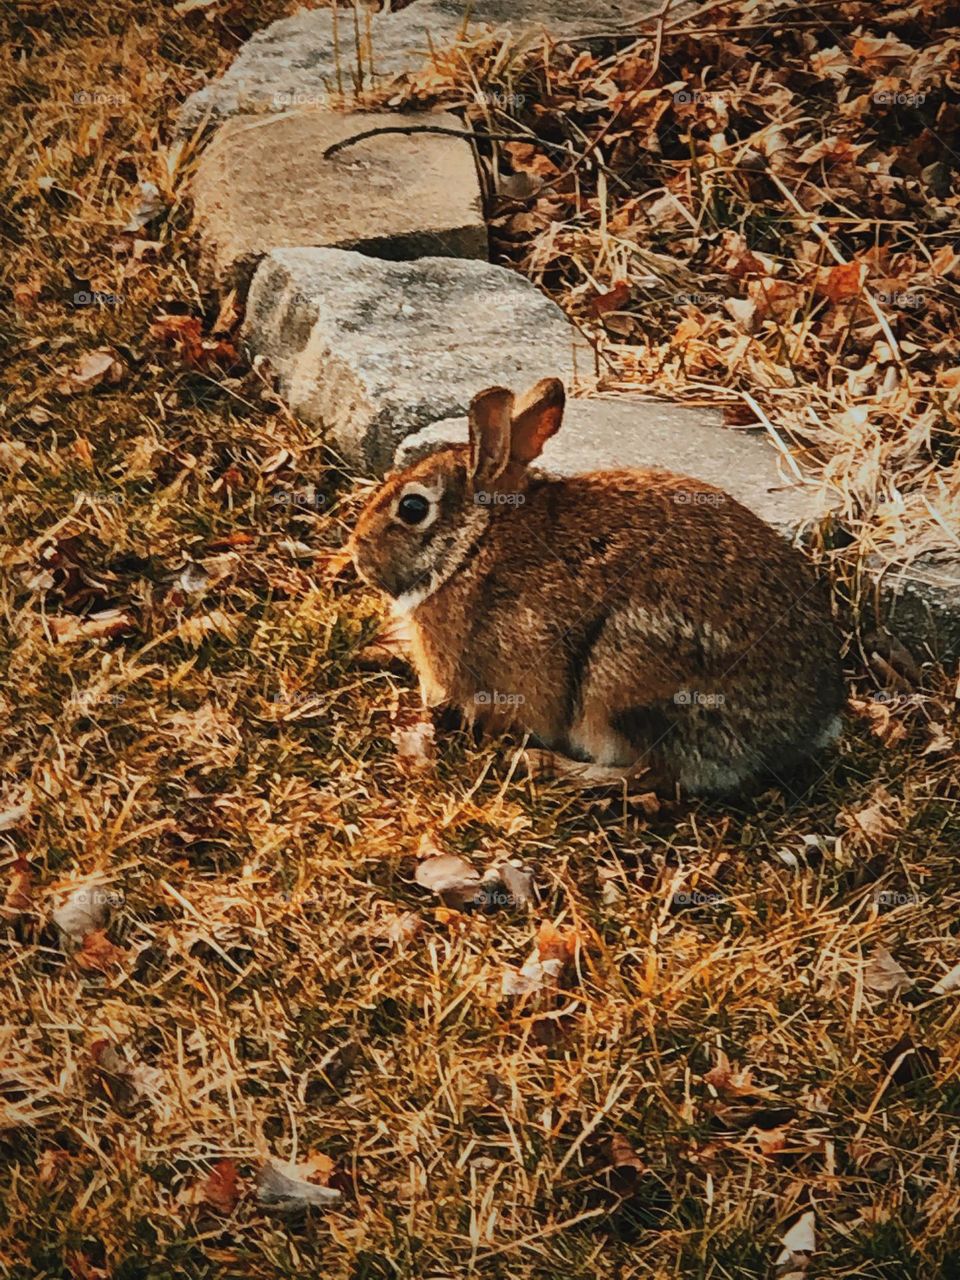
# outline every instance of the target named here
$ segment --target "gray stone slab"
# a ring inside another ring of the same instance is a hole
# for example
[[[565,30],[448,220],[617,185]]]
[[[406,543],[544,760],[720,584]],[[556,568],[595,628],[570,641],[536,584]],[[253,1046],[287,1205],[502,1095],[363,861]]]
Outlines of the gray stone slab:
[[[724,428],[719,412],[646,398],[621,396],[614,399],[593,398],[568,400],[561,430],[548,441],[538,465],[552,474],[563,476],[616,468],[657,467],[688,475],[722,488],[790,537],[824,512],[815,487],[797,484],[778,464],[778,454],[761,433]],[[394,459],[400,466],[447,444],[467,441],[466,417],[437,422],[400,442]]]
[[[960,656],[960,560],[924,558],[894,569],[875,567],[875,576],[879,584],[879,606],[870,604],[865,622],[886,630],[898,638],[920,659],[930,656],[945,659]]]
[[[555,39],[584,39],[597,34],[623,31],[659,7],[655,0],[488,0],[417,0],[397,12],[362,15],[358,42],[352,8],[336,11],[326,8],[307,10],[273,23],[248,41],[222,77],[191,96],[183,106],[179,123],[181,131],[191,132],[205,122],[236,114],[280,111],[301,106],[326,104],[329,94],[352,94],[357,89],[420,69],[433,49],[450,45],[463,34],[470,38],[489,30],[522,42],[537,39],[545,30]]]
[[[448,113],[344,113],[318,109],[299,109],[273,117],[236,116],[221,127],[199,161],[193,187],[196,225],[200,239],[205,280],[220,288],[245,288],[260,258],[274,248],[321,246],[348,248],[394,260],[428,256],[487,258],[488,240],[472,146],[466,141],[439,135],[387,135],[368,139],[325,160],[322,153],[329,145],[367,129],[409,123],[461,128],[461,121]]]
[[[560,376],[570,385],[575,375],[593,371],[593,354],[556,305],[518,273],[485,262],[429,257],[410,262],[389,262],[342,249],[303,248],[278,250],[264,257],[251,282],[242,337],[252,355],[267,358],[289,407],[305,421],[323,427],[330,445],[351,465],[369,473],[386,470],[401,439],[435,420],[465,412],[474,393],[488,385],[522,385],[546,376]]]

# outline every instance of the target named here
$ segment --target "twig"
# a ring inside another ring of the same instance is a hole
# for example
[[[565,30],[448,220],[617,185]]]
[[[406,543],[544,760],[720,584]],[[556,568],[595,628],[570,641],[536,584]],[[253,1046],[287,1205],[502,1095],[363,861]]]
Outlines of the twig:
[[[548,141],[532,133],[495,133],[456,129],[449,127],[429,125],[406,125],[402,126],[384,126],[366,130],[334,143],[323,151],[322,158],[327,159],[349,146],[378,135],[428,133],[461,138],[473,141],[521,142],[540,147],[570,157],[570,150],[562,144]],[[611,178],[630,195],[635,194],[634,189],[603,162],[594,158],[593,163]],[[581,162],[589,157],[589,151],[580,158]]]
[[[745,390],[740,390],[740,394],[770,435],[780,453],[798,481],[803,484],[809,483],[801,471],[791,453],[768,417],[751,394]]]
[[[327,147],[322,154],[322,159],[328,159],[342,150],[356,143],[378,135],[429,133],[462,138],[474,141],[493,141],[522,142],[539,145],[547,149],[557,151],[569,156],[569,150],[561,144],[549,142],[532,134],[485,133],[432,125],[406,125],[402,126],[382,126],[363,131],[341,140]]]

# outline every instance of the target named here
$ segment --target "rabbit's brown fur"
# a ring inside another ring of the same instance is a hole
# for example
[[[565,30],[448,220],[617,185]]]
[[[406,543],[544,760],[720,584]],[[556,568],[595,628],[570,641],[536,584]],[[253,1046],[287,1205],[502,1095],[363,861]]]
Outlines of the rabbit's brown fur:
[[[651,785],[693,793],[737,789],[771,771],[779,776],[834,735],[843,698],[837,643],[825,594],[802,555],[729,495],[699,481],[659,471],[601,472],[560,480],[532,473],[527,467],[561,422],[562,384],[545,379],[518,408],[509,392],[495,387],[475,398],[471,416],[471,446],[447,448],[388,478],[363,510],[352,542],[360,575],[386,591],[412,624],[415,660],[427,702],[448,704],[494,728],[522,728],[556,751],[606,766],[646,765]],[[413,494],[415,508],[430,513],[412,528],[398,516],[400,498]]]

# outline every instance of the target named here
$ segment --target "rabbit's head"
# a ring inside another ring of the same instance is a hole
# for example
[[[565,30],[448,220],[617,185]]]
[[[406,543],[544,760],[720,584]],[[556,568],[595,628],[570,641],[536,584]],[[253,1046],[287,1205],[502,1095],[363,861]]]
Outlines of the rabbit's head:
[[[492,386],[474,397],[469,410],[469,445],[446,447],[402,470],[390,473],[364,507],[349,545],[360,578],[392,597],[398,610],[407,612],[438,589],[456,570],[480,538],[490,520],[503,506],[502,495],[521,492],[527,481],[527,468],[539,455],[547,439],[559,429],[564,405],[564,387],[558,379],[543,379],[517,401],[511,391]]]

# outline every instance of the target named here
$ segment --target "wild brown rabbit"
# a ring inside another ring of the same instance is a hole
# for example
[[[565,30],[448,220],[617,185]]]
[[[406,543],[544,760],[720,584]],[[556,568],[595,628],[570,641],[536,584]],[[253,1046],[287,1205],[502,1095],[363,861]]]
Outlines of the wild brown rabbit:
[[[559,379],[544,379],[516,403],[511,391],[495,386],[476,395],[470,409],[470,445],[447,447],[386,478],[363,509],[350,545],[359,576],[392,597],[394,612],[408,616],[423,697],[428,705],[450,704],[471,721],[529,732],[539,744],[577,760],[645,776],[648,786],[691,794],[735,791],[770,774],[782,774],[837,737],[844,695],[837,642],[825,593],[802,555],[749,510],[709,484],[659,470],[611,470],[556,480],[529,469],[561,422],[565,396]]]

